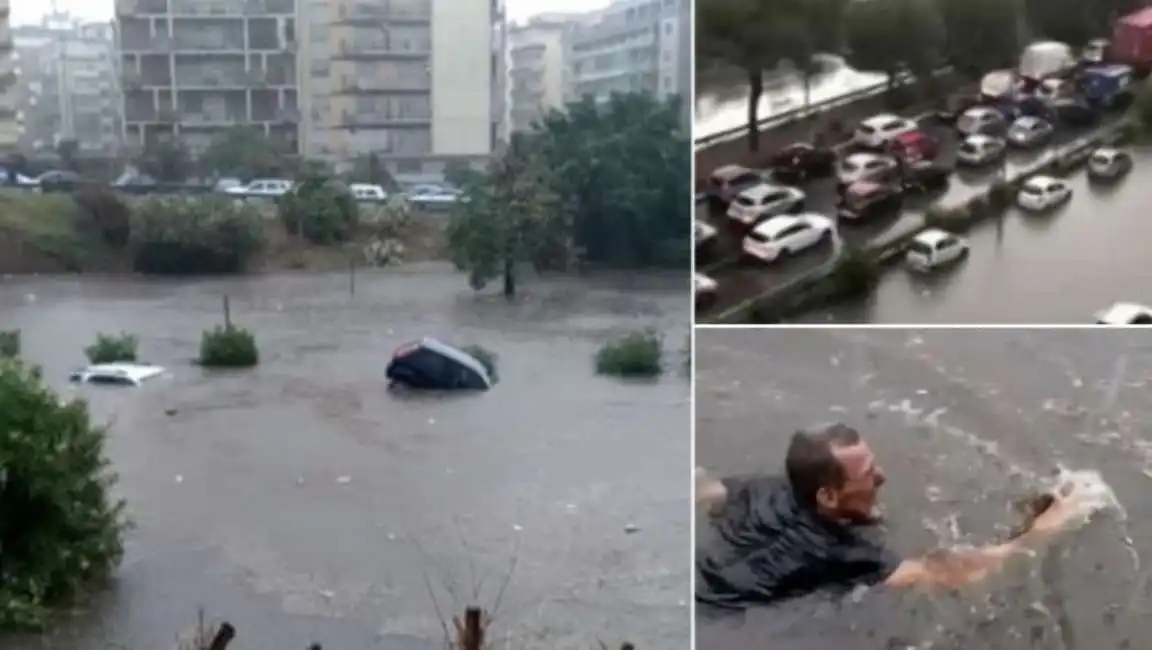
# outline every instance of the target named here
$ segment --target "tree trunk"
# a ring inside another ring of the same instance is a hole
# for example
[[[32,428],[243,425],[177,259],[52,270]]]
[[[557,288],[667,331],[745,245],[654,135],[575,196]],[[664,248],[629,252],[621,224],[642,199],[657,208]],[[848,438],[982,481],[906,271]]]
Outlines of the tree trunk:
[[[509,256],[504,260],[503,273],[503,294],[506,299],[511,300],[515,297],[516,291],[515,263],[513,257]]]
[[[759,130],[758,125],[759,119],[758,106],[763,94],[763,72],[759,70],[748,73],[750,91],[748,107],[748,151],[754,153],[759,151]]]

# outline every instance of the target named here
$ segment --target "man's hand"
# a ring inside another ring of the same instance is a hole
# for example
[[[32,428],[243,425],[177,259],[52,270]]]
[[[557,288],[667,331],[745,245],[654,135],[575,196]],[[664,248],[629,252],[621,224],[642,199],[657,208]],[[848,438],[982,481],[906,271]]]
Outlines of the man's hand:
[[[1085,519],[1085,514],[1072,491],[1070,486],[1064,486],[1052,495],[1051,504],[1042,512],[1035,516],[1031,524],[1019,539],[1025,543],[1031,545],[1042,543],[1055,535],[1076,525]]]

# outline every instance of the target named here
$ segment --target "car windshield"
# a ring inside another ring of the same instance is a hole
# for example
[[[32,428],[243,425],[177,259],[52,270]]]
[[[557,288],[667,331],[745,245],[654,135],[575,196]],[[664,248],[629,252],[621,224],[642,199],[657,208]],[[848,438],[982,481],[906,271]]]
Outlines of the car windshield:
[[[850,160],[845,160],[841,165],[841,170],[846,173],[852,173],[857,171],[860,169],[860,165],[858,161]]]
[[[1098,153],[1091,156],[1090,163],[1098,165],[1106,165],[1111,164],[1112,160],[1110,156],[1102,153]]]
[[[964,115],[959,119],[957,124],[960,129],[965,130],[969,129],[973,127],[978,123],[975,117],[971,115]]]
[[[902,127],[902,121],[898,120],[894,120],[884,123],[881,128],[886,131],[895,130]]]
[[[959,150],[961,152],[969,154],[975,154],[979,153],[980,149],[978,146],[973,143],[969,142],[965,142],[960,145]]]
[[[754,230],[749,233],[748,237],[756,242],[763,243],[772,243],[772,238],[767,236],[762,232],[758,230]]]
[[[1034,196],[1038,196],[1043,194],[1042,190],[1038,186],[1032,185],[1026,185],[1021,188],[1021,193]]]
[[[860,131],[866,134],[872,134],[876,132],[875,127],[869,124],[864,124],[860,126]]]
[[[913,240],[909,246],[909,252],[925,256],[926,257],[930,257],[933,251],[932,247],[923,241]]]
[[[745,196],[741,195],[735,199],[735,203],[741,206],[750,207],[756,204],[749,198]]]
[[[750,172],[746,172],[732,178],[729,182],[732,185],[750,185],[760,181],[759,177],[755,174]]]

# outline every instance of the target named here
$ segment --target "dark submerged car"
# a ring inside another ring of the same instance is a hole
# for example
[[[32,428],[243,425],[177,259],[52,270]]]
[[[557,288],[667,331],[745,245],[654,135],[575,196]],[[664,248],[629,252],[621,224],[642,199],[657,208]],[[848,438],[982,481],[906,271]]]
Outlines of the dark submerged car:
[[[794,143],[777,152],[770,160],[769,165],[775,177],[784,182],[792,183],[805,181],[811,178],[818,178],[831,176],[835,168],[836,155],[830,148],[817,146],[806,143]]]
[[[386,375],[391,384],[419,390],[489,390],[494,383],[493,378],[481,361],[464,351],[431,338],[405,344],[396,350],[386,370]]]
[[[953,168],[944,164],[925,160],[905,164],[903,171],[903,187],[908,193],[925,194],[942,190],[948,187]]]
[[[904,189],[896,182],[858,181],[845,188],[838,203],[837,216],[842,220],[856,222],[886,215],[891,215],[899,212],[904,203]]]

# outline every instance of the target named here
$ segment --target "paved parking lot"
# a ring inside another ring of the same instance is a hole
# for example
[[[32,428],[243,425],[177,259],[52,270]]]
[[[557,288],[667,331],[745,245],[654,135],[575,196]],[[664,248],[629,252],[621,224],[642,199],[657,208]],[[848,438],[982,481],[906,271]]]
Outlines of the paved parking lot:
[[[718,313],[758,294],[764,293],[798,278],[829,260],[833,246],[825,245],[772,265],[740,259],[740,232],[734,229],[721,209],[712,209],[701,203],[697,208],[697,215],[717,227],[720,234],[708,250],[698,253],[698,268],[719,282],[719,289],[715,301],[697,315],[703,316]],[[996,168],[978,170],[961,170],[954,174],[949,189],[936,195],[909,199],[902,213],[860,224],[850,224],[841,229],[840,236],[848,244],[864,246],[898,228],[909,227],[908,220],[919,220],[927,207],[937,202],[946,205],[959,205],[986,188],[995,179],[998,172]],[[1052,149],[1068,143],[1091,131],[1085,129],[1065,129],[1059,132],[1051,146],[1042,150],[1012,152],[1006,164],[1007,173],[1011,175],[1033,163]],[[801,186],[808,195],[806,208],[833,217],[836,203],[835,180],[822,179]],[[926,129],[941,140],[941,161],[950,164],[954,163],[958,139],[951,127],[933,126]],[[828,314],[821,314],[818,318],[828,320]]]

